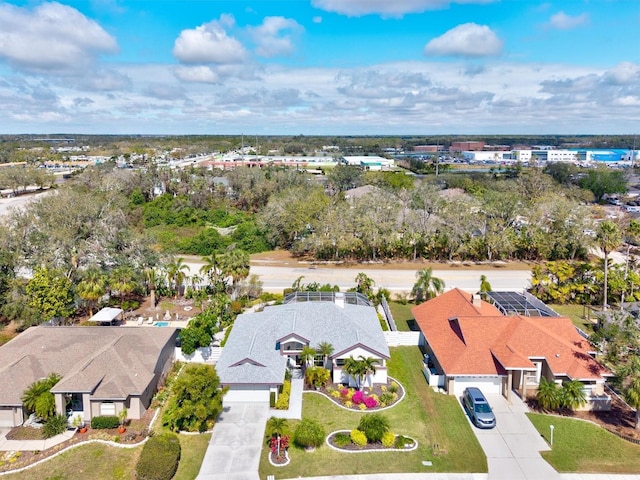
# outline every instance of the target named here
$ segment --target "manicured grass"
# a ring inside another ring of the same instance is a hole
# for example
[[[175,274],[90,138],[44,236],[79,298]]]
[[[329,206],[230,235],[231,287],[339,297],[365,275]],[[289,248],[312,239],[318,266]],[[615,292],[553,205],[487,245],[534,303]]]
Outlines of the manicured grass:
[[[557,470],[561,472],[626,473],[640,473],[640,446],[625,441],[597,426],[583,421],[547,415],[527,414],[532,423],[546,440],[550,442],[550,425],[554,425],[554,435],[552,451],[542,453],[543,457]]]
[[[550,307],[559,314],[567,317],[572,320],[573,324],[589,334],[593,333],[593,325],[590,320],[586,320],[585,313],[589,310],[580,305],[567,305],[549,304]],[[590,318],[593,318],[593,312],[590,313]]]
[[[392,357],[388,364],[389,374],[400,382],[406,389],[406,397],[393,408],[382,412],[390,421],[392,432],[412,437],[419,442],[418,450],[411,452],[385,452],[352,454],[335,451],[324,445],[313,452],[307,452],[294,446],[289,449],[291,463],[285,467],[272,467],[268,461],[268,448],[263,448],[260,466],[260,477],[265,478],[269,473],[281,478],[294,478],[300,476],[352,474],[416,472],[424,473],[435,472],[487,472],[487,464],[485,456],[462,411],[454,397],[436,393],[429,388],[421,372],[422,356],[418,347],[398,347],[392,349]],[[303,399],[303,417],[314,419],[324,425],[326,435],[335,430],[355,428],[364,413],[347,411],[335,405],[328,399],[314,393],[305,393]],[[294,431],[296,422],[289,421],[290,430]],[[421,463],[426,460],[433,462],[428,468]]]
[[[179,466],[173,480],[194,480],[197,476],[199,471],[212,434],[186,435],[179,435],[181,447],[181,456]]]
[[[3,476],[3,480],[69,480],[81,478],[96,480],[129,480],[134,478],[134,469],[141,451],[142,447],[131,449],[125,449],[98,444],[87,444],[65,452],[58,456],[42,464],[22,472]]]
[[[389,302],[389,306],[398,330],[399,331],[410,331],[412,330],[411,326],[415,324],[415,320],[411,310],[416,304],[410,303],[404,304],[397,302]]]

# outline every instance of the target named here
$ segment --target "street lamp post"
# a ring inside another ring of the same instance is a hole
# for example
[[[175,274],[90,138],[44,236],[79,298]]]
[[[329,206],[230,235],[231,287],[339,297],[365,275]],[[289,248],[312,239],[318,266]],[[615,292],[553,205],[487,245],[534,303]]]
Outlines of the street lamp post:
[[[553,442],[554,428],[555,428],[554,425],[550,425],[550,445],[553,446]]]

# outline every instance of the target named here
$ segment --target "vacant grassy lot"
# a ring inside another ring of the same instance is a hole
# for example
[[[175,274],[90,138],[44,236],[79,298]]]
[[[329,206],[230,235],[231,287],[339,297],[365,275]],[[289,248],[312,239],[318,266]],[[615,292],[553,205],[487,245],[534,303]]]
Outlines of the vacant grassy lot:
[[[7,475],[1,478],[8,480],[74,480],[80,478],[96,480],[129,480],[134,478],[134,469],[141,451],[142,447],[131,449],[125,449],[98,444],[87,444],[68,451],[34,468],[18,473]]]
[[[589,320],[587,320],[585,315],[588,313],[591,319],[595,313],[589,311],[588,307],[586,310],[582,305],[564,305],[550,304],[549,306],[558,313],[571,319],[573,324],[589,334],[593,333],[593,323]]]
[[[306,452],[293,446],[290,450],[291,463],[286,467],[272,467],[268,461],[268,448],[263,448],[260,469],[261,479],[270,473],[281,478],[294,478],[300,476],[377,473],[392,472],[487,472],[486,459],[463,413],[454,397],[436,393],[429,388],[421,372],[422,356],[417,347],[398,347],[392,349],[392,357],[388,365],[390,375],[400,381],[406,390],[406,397],[392,409],[383,412],[389,418],[392,432],[409,436],[418,440],[419,448],[412,452],[388,452],[349,454],[332,450],[325,445],[312,452]],[[303,402],[303,417],[314,419],[324,425],[326,435],[335,430],[355,428],[364,413],[347,411],[336,406],[329,400],[319,395],[306,393]],[[421,463],[426,460],[433,462],[433,466],[425,466]],[[291,432],[295,427],[295,422],[290,421]]]
[[[550,432],[550,425],[554,425],[554,441],[552,451],[541,454],[558,472],[628,473],[640,473],[640,446],[625,441],[597,426],[590,423],[578,420],[540,414],[528,414],[531,421],[545,439],[549,442]]]
[[[398,302],[389,302],[389,306],[395,322],[397,327],[399,331],[411,331],[412,329],[416,329],[414,317],[410,309],[416,305],[412,303],[402,304]]]

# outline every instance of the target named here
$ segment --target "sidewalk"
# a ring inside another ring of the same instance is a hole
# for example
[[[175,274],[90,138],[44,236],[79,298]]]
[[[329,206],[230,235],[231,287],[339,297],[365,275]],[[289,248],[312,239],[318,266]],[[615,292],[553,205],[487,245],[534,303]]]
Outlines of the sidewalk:
[[[270,409],[269,414],[274,417],[292,419],[302,419],[302,401],[304,385],[304,380],[301,378],[292,378],[291,385],[291,390],[288,410],[282,410]]]
[[[0,429],[0,451],[42,451],[64,442],[72,438],[76,431],[75,429],[68,429],[63,433],[47,439],[41,440],[7,440],[6,435],[9,430],[7,429]]]

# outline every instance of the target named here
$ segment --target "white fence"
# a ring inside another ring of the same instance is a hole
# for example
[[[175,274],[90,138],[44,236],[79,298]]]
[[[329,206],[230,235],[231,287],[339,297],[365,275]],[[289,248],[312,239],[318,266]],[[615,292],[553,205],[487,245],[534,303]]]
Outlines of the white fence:
[[[203,347],[199,348],[193,353],[189,355],[185,355],[182,351],[180,347],[175,347],[175,357],[176,361],[195,363],[200,363],[215,364],[220,357],[222,351],[222,347]]]
[[[385,331],[384,334],[387,345],[391,347],[398,346],[417,346],[422,344],[421,336],[421,332],[417,332],[413,331],[409,332],[393,331]]]

